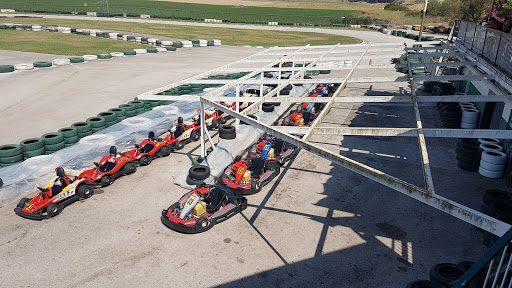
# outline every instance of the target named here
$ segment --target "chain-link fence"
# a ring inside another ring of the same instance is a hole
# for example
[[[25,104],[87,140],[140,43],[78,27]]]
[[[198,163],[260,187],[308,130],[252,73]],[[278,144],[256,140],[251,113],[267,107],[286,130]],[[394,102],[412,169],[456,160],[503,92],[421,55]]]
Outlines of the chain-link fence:
[[[481,56],[493,64],[500,68],[500,70],[509,76],[512,76],[512,34],[484,27],[471,22],[461,21],[459,27],[456,41],[472,51],[476,54]]]

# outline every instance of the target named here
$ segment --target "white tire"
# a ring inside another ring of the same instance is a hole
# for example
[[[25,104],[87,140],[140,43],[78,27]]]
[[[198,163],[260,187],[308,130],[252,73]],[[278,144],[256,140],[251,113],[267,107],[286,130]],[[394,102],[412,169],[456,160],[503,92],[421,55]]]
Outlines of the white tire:
[[[499,178],[503,177],[504,172],[502,171],[491,171],[484,168],[480,167],[478,171],[480,175],[481,175],[488,178]]]
[[[65,58],[61,58],[63,59],[54,59],[53,62],[54,65],[59,66],[67,65],[71,64],[70,60]]]
[[[465,105],[460,105],[462,111],[469,109],[473,109],[473,110],[477,109],[476,106],[472,105],[471,105],[463,104]]]
[[[83,55],[84,60],[87,61],[96,61],[98,59],[97,55]]]
[[[134,51],[135,51],[137,55],[142,54],[147,54],[147,50],[145,49],[134,49]]]
[[[123,41],[127,41],[128,39],[127,40],[128,35],[122,35],[122,39]]]
[[[474,109],[469,109],[463,108],[462,111],[462,117],[471,118],[479,118],[480,112],[478,110]]]
[[[135,39],[136,42],[140,43],[142,38],[143,37],[136,36]]]
[[[110,38],[117,38],[117,34],[119,33],[108,33]]]
[[[478,147],[484,151],[503,151],[503,147],[501,145],[493,144],[482,144]]]
[[[477,127],[477,123],[471,123],[465,122],[461,122],[460,127],[464,129],[476,129]]]
[[[183,45],[183,48],[193,48],[193,45],[191,44],[186,44],[188,45]]]
[[[124,53],[120,52],[114,52],[110,53],[112,56],[113,57],[123,57],[124,55]]]
[[[156,48],[158,52],[167,52],[167,49],[162,47],[158,47]]]
[[[470,102],[459,102],[459,106],[467,105],[474,106],[474,103]],[[465,95],[464,93],[456,92],[455,95]]]
[[[498,171],[503,171],[505,167],[505,164],[500,165],[489,163],[485,161],[480,161],[480,167],[481,167],[487,170],[491,171],[495,171],[500,172]]]
[[[192,45],[193,44],[192,41],[186,40],[182,41],[181,41],[183,45]]]
[[[148,38],[148,43],[155,43],[159,40],[158,39],[154,38]]]
[[[485,162],[497,165],[503,165],[505,164],[507,159],[507,155],[504,153],[500,151],[483,151],[481,157],[481,161],[485,161]]]
[[[17,70],[30,70],[34,69],[34,68],[33,64],[16,64],[15,66],[14,64],[14,69]]]
[[[477,140],[481,143],[479,144],[498,144],[498,145],[502,142],[498,139],[494,138],[480,138]]]
[[[161,40],[161,45],[164,46],[171,46],[173,45],[173,41],[169,41],[166,40],[162,41]]]

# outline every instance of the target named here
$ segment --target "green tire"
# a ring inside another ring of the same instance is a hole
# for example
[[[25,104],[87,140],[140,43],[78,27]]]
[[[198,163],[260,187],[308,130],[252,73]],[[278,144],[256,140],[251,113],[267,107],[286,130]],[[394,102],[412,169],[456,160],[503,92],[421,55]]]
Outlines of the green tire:
[[[92,130],[93,133],[100,131],[106,128],[105,127],[105,126],[101,127],[93,127]]]
[[[41,139],[44,141],[45,145],[51,145],[63,142],[64,135],[60,132],[50,132],[52,133],[47,133],[41,136]]]
[[[164,47],[168,50],[166,51],[175,51],[178,49],[175,47]]]
[[[107,121],[105,127],[109,127],[117,123],[117,118],[116,118],[112,121]]]
[[[3,164],[11,164],[17,162],[22,161],[24,156],[22,155],[24,154],[20,153],[14,156],[6,157],[0,157],[0,163]]]
[[[66,142],[62,141],[54,144],[49,144],[45,145],[45,151],[56,151],[61,149],[64,148]]]
[[[102,112],[98,114],[98,117],[100,117],[104,118],[106,122],[110,122],[115,121],[117,117],[115,113],[111,112]]]
[[[65,148],[72,146],[77,143],[68,143],[70,144],[65,144]]]
[[[94,128],[104,128],[106,120],[102,117],[91,117],[86,120],[87,123],[91,124],[92,129],[94,132]]]
[[[125,116],[125,114],[126,110],[122,108],[112,108],[107,111],[114,113],[117,119],[118,118],[124,116]]]
[[[121,108],[125,110],[125,113],[129,111],[131,111],[135,110],[136,106],[135,108],[135,105],[131,104],[122,104],[117,107]]]
[[[25,159],[31,158],[37,156],[44,155],[45,152],[45,148],[43,147],[40,148],[35,150],[29,151],[25,151],[24,150],[23,155]]]
[[[133,105],[136,107],[133,109],[139,109],[144,107],[144,102],[137,100],[133,100],[135,101],[129,101],[128,103]]]
[[[22,149],[21,145],[15,144],[6,144],[8,145],[4,145],[0,146],[0,158],[11,157],[21,154],[22,150]]]
[[[12,65],[0,65],[0,73],[3,73],[14,72],[14,66]]]
[[[319,73],[322,74],[330,74],[331,72],[331,70],[320,70]]]
[[[42,68],[51,67],[53,65],[52,62],[46,61],[37,61],[33,63],[33,66],[37,68]]]
[[[159,51],[155,48],[150,48],[146,49],[148,53],[156,53]]]
[[[67,138],[77,136],[78,133],[77,128],[73,127],[64,127],[66,128],[62,128],[58,131],[61,132],[63,134],[64,138]]]
[[[123,51],[123,54],[127,56],[132,56],[136,55],[136,52],[134,51]]]
[[[126,111],[126,114],[125,114],[127,118],[130,117],[136,116],[137,115],[137,111],[135,110],[129,110],[131,111]]]
[[[89,131],[80,133],[79,131],[78,135],[80,139],[81,139],[88,136],[92,135],[93,133],[92,129],[90,130]]]
[[[117,123],[121,122],[122,120],[126,119],[126,116],[121,116],[123,117],[117,117]]]
[[[91,131],[92,126],[91,125],[90,123],[84,122],[76,122],[71,125],[71,127],[73,127],[77,129],[77,134],[84,133]]]
[[[141,114],[145,112],[144,108],[143,107],[141,108],[135,109],[136,115],[137,115]]]
[[[30,138],[20,142],[20,146],[21,146],[23,152],[27,152],[37,150],[43,147],[44,147],[44,142],[42,139],[38,138]]]
[[[160,100],[150,100],[150,107],[152,108],[156,107],[160,105]]]
[[[64,140],[65,144],[73,144],[79,141],[79,138],[78,133],[77,135],[70,137],[65,137]]]
[[[81,63],[85,61],[83,57],[70,57],[69,59],[71,63]]]
[[[112,55],[111,54],[103,53],[101,54],[99,54],[97,55],[98,59],[108,59],[112,58]]]

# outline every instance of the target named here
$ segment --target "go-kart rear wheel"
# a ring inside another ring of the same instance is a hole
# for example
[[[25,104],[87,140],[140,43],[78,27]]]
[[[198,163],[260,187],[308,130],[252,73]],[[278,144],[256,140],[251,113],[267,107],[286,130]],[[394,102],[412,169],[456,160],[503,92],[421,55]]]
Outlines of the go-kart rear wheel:
[[[49,205],[48,204],[47,211],[48,217],[53,217],[57,215],[61,212],[62,209],[60,205],[53,203]]]
[[[102,187],[104,187],[108,186],[112,184],[112,179],[110,175],[106,175],[104,176],[100,179],[100,183]]]
[[[219,122],[217,120],[213,120],[212,123],[211,128],[213,129],[217,129],[219,126]]]
[[[191,131],[191,135],[190,137],[192,141],[198,141],[200,138],[200,136],[198,132],[197,131],[193,131],[192,133]],[[177,142],[180,143],[182,142]],[[180,149],[182,148],[177,148]]]
[[[284,166],[285,161],[286,160],[282,157],[278,157],[277,160],[278,164],[282,166],[283,164]]]
[[[223,117],[219,119],[219,123],[221,124],[225,124],[227,121],[227,117]]]
[[[179,141],[175,143],[175,149],[178,150],[182,149],[184,147],[184,143],[180,141]]]
[[[26,206],[26,205],[29,201],[29,199],[27,198],[22,198],[17,205],[17,208],[21,209]]]
[[[152,160],[151,158],[147,156],[144,156],[140,158],[140,164],[141,166],[145,166],[151,164]],[[128,165],[127,163],[126,165]]]
[[[86,199],[90,197],[94,194],[94,188],[88,185],[80,185],[77,189],[77,193],[80,199]]]
[[[169,156],[171,153],[171,148],[167,146],[165,146],[161,148],[159,154],[160,152],[160,156],[163,157]]]
[[[208,230],[212,228],[214,224],[214,221],[210,221],[212,220],[208,218],[208,219],[204,217],[200,217],[198,220],[196,225],[198,225],[199,229],[203,232]]]
[[[132,174],[136,172],[137,167],[135,163],[126,163],[123,168],[123,173],[124,171],[125,175]],[[151,161],[150,162],[151,164]]]

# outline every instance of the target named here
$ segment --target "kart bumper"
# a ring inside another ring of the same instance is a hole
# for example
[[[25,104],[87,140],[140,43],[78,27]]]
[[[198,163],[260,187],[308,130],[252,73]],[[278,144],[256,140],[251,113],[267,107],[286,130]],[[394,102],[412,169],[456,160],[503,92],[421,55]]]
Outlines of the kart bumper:
[[[15,214],[21,217],[32,220],[41,220],[46,219],[49,217],[46,215],[41,214],[43,213],[28,213],[23,211],[19,208],[17,206],[14,210]]]
[[[174,222],[170,220],[167,216],[167,214],[168,210],[166,209],[162,211],[162,213],[161,220],[164,225],[170,229],[179,232],[187,234],[194,234],[199,233],[204,231],[200,227],[196,225],[192,226],[188,226],[183,224]]]

